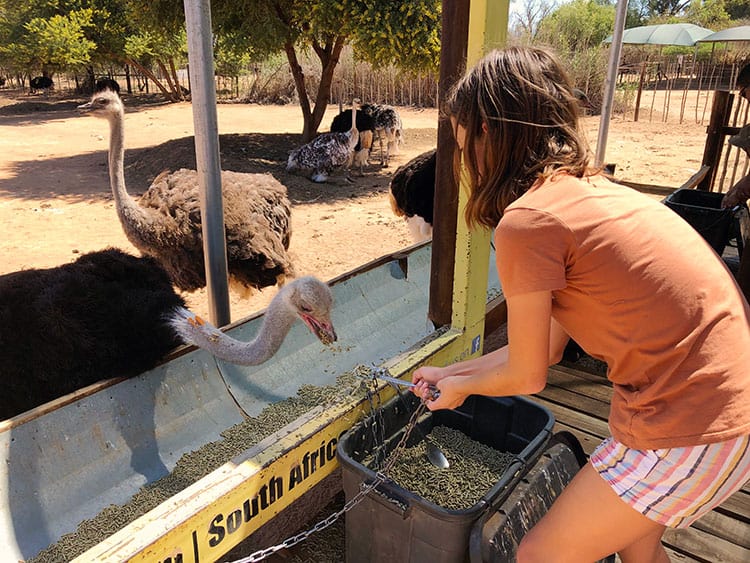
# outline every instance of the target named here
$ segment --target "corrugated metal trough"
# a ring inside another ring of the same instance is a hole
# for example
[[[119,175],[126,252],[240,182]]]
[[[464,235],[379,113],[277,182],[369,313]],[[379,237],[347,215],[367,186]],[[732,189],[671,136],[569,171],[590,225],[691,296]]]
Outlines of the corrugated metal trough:
[[[340,339],[333,351],[320,345],[301,323],[296,323],[276,356],[261,366],[242,367],[220,362],[202,350],[186,348],[155,369],[108,386],[100,384],[96,391],[38,415],[0,423],[0,447],[5,461],[0,479],[0,531],[1,561],[16,561],[31,558],[109,505],[126,503],[144,484],[154,482],[170,472],[182,455],[219,439],[222,431],[260,413],[266,406],[295,395],[302,384],[333,385],[337,376],[361,364],[379,364],[410,349],[434,330],[427,319],[431,246],[427,244],[406,249],[401,256],[386,257],[338,278],[331,283],[335,300],[333,319]],[[232,326],[227,332],[241,340],[251,340],[263,318],[259,315]],[[491,266],[487,294],[494,297],[501,292],[495,269]]]

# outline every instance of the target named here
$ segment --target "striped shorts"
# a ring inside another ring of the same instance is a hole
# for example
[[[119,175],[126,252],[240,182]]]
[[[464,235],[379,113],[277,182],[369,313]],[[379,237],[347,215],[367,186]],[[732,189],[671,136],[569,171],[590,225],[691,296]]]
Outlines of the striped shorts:
[[[631,449],[611,437],[602,442],[591,455],[590,462],[603,478],[626,503],[649,518],[663,525],[676,528],[685,528],[720,504],[750,480],[750,435],[727,441],[697,446],[650,450]]]

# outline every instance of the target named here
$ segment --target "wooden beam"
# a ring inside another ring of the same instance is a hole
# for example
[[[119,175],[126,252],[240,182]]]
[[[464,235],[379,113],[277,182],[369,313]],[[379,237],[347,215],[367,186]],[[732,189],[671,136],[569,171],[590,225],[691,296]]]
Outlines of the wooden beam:
[[[710,172],[699,184],[696,188],[710,192],[719,166],[722,148],[725,134],[724,129],[727,125],[734,95],[727,91],[717,90],[714,95],[710,121],[707,130],[707,135],[702,163],[702,165],[710,167]]]
[[[487,336],[493,333],[507,322],[507,303],[502,295],[487,303],[486,309],[485,320],[484,339],[486,340]]]
[[[454,141],[450,121],[441,117],[438,122],[437,143],[436,180],[434,200],[434,226],[432,242],[433,246],[431,266],[430,293],[428,317],[438,327],[450,325],[452,317],[452,310],[458,209],[458,188],[453,172]],[[440,69],[438,89],[438,103],[441,108],[450,90],[465,71],[468,39],[469,15],[469,0],[442,1],[442,27]]]

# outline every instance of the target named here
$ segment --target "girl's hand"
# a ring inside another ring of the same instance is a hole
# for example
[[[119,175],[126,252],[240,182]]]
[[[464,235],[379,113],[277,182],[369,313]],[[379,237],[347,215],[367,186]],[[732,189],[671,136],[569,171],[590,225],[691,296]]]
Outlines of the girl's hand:
[[[429,384],[435,384],[448,375],[444,368],[428,366],[424,366],[415,370],[412,375],[412,383],[418,384],[423,381]]]
[[[425,380],[421,380],[414,389],[415,393],[422,398],[429,410],[454,409],[463,404],[468,395],[460,390],[458,377],[444,377],[434,384],[428,384]],[[432,399],[433,395],[433,390],[429,388],[438,389],[439,395],[436,399]]]

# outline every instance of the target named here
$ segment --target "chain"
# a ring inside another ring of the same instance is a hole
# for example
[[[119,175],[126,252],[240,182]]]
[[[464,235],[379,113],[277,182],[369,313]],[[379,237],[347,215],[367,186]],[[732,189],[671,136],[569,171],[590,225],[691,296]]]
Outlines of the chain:
[[[312,535],[330,526],[341,516],[363,500],[365,496],[388,479],[387,474],[397,461],[404,449],[408,439],[419,418],[426,410],[425,402],[421,402],[412,414],[402,436],[381,469],[376,472],[374,480],[370,483],[362,483],[357,494],[344,504],[341,509],[318,522],[310,528],[286,539],[281,543],[255,552],[244,558],[237,560],[231,563],[254,563],[263,560],[281,550],[290,548],[297,544],[302,542]],[[383,444],[385,439],[378,441],[379,437],[376,432],[375,426],[381,426],[381,436],[384,435],[382,420],[382,408],[376,406],[372,397],[378,397],[377,402],[380,403],[379,394],[368,391],[367,396],[371,410],[373,436],[375,440],[374,444]]]

